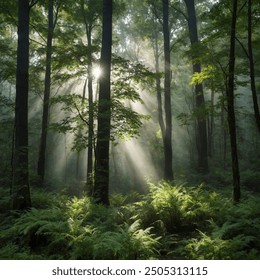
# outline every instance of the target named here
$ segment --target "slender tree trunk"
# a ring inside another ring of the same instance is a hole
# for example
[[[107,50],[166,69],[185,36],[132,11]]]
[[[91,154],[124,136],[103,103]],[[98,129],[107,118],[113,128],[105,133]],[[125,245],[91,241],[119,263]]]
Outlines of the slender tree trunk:
[[[235,203],[238,203],[240,199],[240,178],[238,158],[237,149],[237,140],[236,123],[234,103],[234,80],[235,72],[234,74],[235,68],[235,42],[236,30],[237,8],[237,0],[233,0],[232,18],[230,38],[230,43],[229,66],[229,74],[228,79],[227,96],[228,118],[228,122],[230,138],[231,152],[232,162],[233,184],[233,199]]]
[[[160,72],[159,67],[160,69],[159,62],[159,58],[158,41],[157,34],[155,34],[155,63],[156,79],[156,90],[158,107],[158,120],[160,127],[162,135],[163,138],[165,135],[165,126],[163,118],[162,101],[162,90],[161,85]]]
[[[88,147],[87,168],[87,183],[88,189],[92,194],[93,186],[93,148],[94,126],[94,116],[93,105],[94,107],[93,100],[93,73],[92,56],[91,51],[89,51],[88,54],[88,102],[89,118],[88,139]],[[88,45],[90,50],[92,46],[92,29],[90,26],[87,30]]]
[[[226,117],[226,112],[225,107],[224,100],[222,100],[221,105],[221,126],[222,132],[221,137],[222,137],[220,141],[221,143],[221,145],[220,150],[222,151],[222,155],[223,163],[222,161],[223,169],[224,170],[226,170],[227,161],[226,163],[227,155],[227,131],[225,123]],[[227,89],[226,90],[227,92]]]
[[[18,13],[18,35],[17,58],[16,81],[15,119],[14,136],[13,170],[13,178],[11,192],[11,197],[12,209],[17,210],[23,210],[31,207],[31,202],[29,180],[28,151],[28,92],[29,88],[28,84],[29,80],[29,9],[30,11],[29,0],[19,0]]]
[[[111,63],[112,33],[112,0],[103,0],[103,13],[102,36],[102,44],[100,65],[102,70],[102,75],[100,78],[99,97],[98,116],[98,125],[97,138],[96,155],[95,178],[94,192],[94,196],[97,202],[105,205],[109,205],[109,152],[111,121],[111,92],[110,85],[111,67]]]
[[[42,124],[41,135],[40,146],[38,164],[38,176],[39,176],[42,183],[44,182],[45,176],[46,155],[47,135],[49,119],[49,103],[51,87],[51,67],[52,49],[53,33],[54,29],[53,8],[53,4],[54,6],[53,0],[49,0],[48,5],[49,5],[48,10],[48,30],[47,43],[46,58],[45,81],[43,108]]]
[[[211,113],[208,119],[208,155],[209,157],[213,157],[214,151],[214,139],[213,135],[214,131],[214,113],[213,109],[214,105],[214,91],[211,91]]]
[[[158,115],[158,121],[160,128],[162,136],[162,139],[166,138],[165,137],[165,125],[163,117],[162,100],[162,90],[161,86],[160,69],[159,59],[160,57],[158,43],[158,31],[156,28],[156,24],[157,23],[153,22],[154,24],[153,28],[154,44],[154,52],[155,62],[156,82],[156,88]],[[163,141],[163,145],[164,145],[164,141]]]
[[[165,126],[163,118],[162,101],[162,95],[161,80],[159,76],[159,58],[160,57],[156,56],[156,75],[157,73],[156,82],[156,89],[157,99],[158,107],[157,105],[158,111],[158,120],[162,135],[163,139],[165,136]]]
[[[169,0],[162,0],[163,6],[163,25],[164,47],[165,71],[164,87],[165,97],[165,124],[164,146],[164,180],[173,180],[174,176],[173,177],[172,154],[172,123],[171,100],[171,75],[170,62],[171,64],[170,55],[170,49],[169,26]]]
[[[78,180],[82,181],[82,171],[81,167],[82,161],[82,150],[78,150],[80,151],[77,151],[77,176]],[[86,98],[86,91],[88,78],[86,78],[85,82],[84,82],[82,94],[82,98],[81,101],[83,105]],[[79,130],[77,132],[76,138],[81,138],[82,136],[82,130],[80,127]],[[84,112],[81,112],[81,114],[84,114]]]
[[[208,173],[209,169],[208,164],[208,150],[207,131],[206,116],[197,116],[197,139],[198,161],[198,168],[199,172],[204,173]],[[194,0],[184,0],[187,9],[189,34],[191,43],[191,47],[193,47],[199,43],[197,27],[197,23],[195,7]],[[196,108],[201,112],[205,107],[205,103],[202,84],[195,84],[195,102]],[[201,66],[197,59],[198,58],[196,54],[194,54],[191,60],[195,61],[193,65],[193,73],[201,73]]]
[[[256,123],[259,132],[260,134],[260,115],[258,101],[256,88],[255,77],[255,70],[253,53],[252,38],[252,0],[248,0],[248,55],[250,66],[251,89],[252,93],[253,103],[255,117]]]
[[[93,152],[94,130],[94,116],[93,105],[94,107],[93,100],[93,70],[92,47],[92,34],[93,24],[89,23],[87,18],[86,13],[84,6],[84,1],[81,1],[81,8],[82,14],[84,21],[86,30],[86,34],[88,45],[87,57],[88,65],[87,81],[88,91],[88,100],[89,122],[88,132],[87,165],[87,188],[86,190],[88,194],[92,195],[93,193],[93,173],[94,169],[93,164]]]

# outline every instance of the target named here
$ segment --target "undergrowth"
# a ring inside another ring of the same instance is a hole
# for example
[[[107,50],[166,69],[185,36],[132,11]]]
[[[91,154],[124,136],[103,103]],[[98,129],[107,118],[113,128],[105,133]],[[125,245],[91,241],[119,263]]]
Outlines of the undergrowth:
[[[233,205],[231,200],[218,190],[202,185],[194,187],[180,185],[176,187],[166,183],[162,183],[157,185],[149,184],[149,194],[143,195],[133,193],[126,196],[118,194],[111,198],[111,208],[95,204],[91,198],[84,196],[80,198],[63,195],[59,196],[43,190],[35,189],[32,194],[35,207],[23,213],[9,211],[2,214],[0,228],[0,243],[4,244],[0,249],[0,259],[260,259],[260,202],[260,197],[248,195],[243,199],[239,205]],[[3,195],[0,204],[2,208],[6,208],[6,190],[0,190]]]

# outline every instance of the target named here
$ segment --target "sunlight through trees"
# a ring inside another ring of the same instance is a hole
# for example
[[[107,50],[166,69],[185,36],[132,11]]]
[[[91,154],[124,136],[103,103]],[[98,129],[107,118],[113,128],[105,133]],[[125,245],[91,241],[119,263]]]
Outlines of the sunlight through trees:
[[[260,186],[260,120],[259,116],[260,62],[260,5],[259,1],[191,0],[67,0],[22,0],[18,1],[1,1],[0,8],[0,190],[0,243],[5,245],[0,249],[0,258],[115,259],[163,259],[176,258],[242,259],[259,258],[259,213],[258,209]],[[55,246],[62,248],[61,252],[55,252]]]

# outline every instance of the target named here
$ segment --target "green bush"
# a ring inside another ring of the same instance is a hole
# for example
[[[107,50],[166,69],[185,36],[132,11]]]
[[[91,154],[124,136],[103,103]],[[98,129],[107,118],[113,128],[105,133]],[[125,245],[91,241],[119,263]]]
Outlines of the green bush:
[[[74,198],[67,203],[67,214],[69,217],[68,221],[70,229],[68,235],[72,259],[142,259],[155,257],[156,253],[156,249],[159,245],[158,240],[154,235],[150,233],[151,228],[142,229],[140,225],[140,221],[136,220],[129,225],[126,220],[132,221],[133,217],[125,218],[120,209],[114,208],[108,208],[104,206],[95,204],[88,198]]]
[[[251,243],[255,241],[255,237],[251,236],[247,236],[242,234],[237,235],[230,239],[225,239],[217,237],[200,232],[200,237],[191,239],[186,241],[186,245],[178,248],[178,253],[186,259],[207,260],[230,260],[247,259],[247,260],[260,258],[259,246],[256,248],[252,247]]]
[[[178,252],[183,257],[187,259],[219,259],[223,260],[228,259],[260,259],[260,210],[258,206],[260,203],[260,198],[249,196],[238,205],[230,205],[229,209],[226,209],[225,222],[220,223],[220,220],[211,220],[207,232],[199,232],[199,235],[195,238],[187,239],[182,241],[182,245],[178,247]]]
[[[216,219],[220,219],[224,216],[222,214],[231,202],[215,192],[208,189],[203,185],[197,187],[177,186],[172,186],[166,183],[163,183],[158,186],[150,185],[150,193],[143,202],[139,203],[140,209],[138,209],[138,217],[144,222],[146,226],[151,225],[159,224],[165,228],[168,233],[182,233],[195,231],[197,229],[201,229],[208,226],[208,220],[213,218]]]
[[[156,249],[159,245],[158,238],[154,238],[149,229],[144,230],[139,228],[138,220],[129,226],[127,224],[119,226],[116,231],[108,231],[104,228],[92,228],[89,226],[84,227],[79,235],[75,236],[69,235],[70,241],[71,254],[70,258],[75,259],[150,259],[155,257],[159,254]]]

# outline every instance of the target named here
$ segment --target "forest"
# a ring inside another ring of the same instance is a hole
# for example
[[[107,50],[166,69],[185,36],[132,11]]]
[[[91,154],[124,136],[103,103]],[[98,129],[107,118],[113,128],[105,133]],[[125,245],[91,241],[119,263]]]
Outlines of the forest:
[[[1,0],[0,12],[0,260],[139,260],[245,260],[260,259],[260,5],[260,1],[244,0],[60,0]]]

